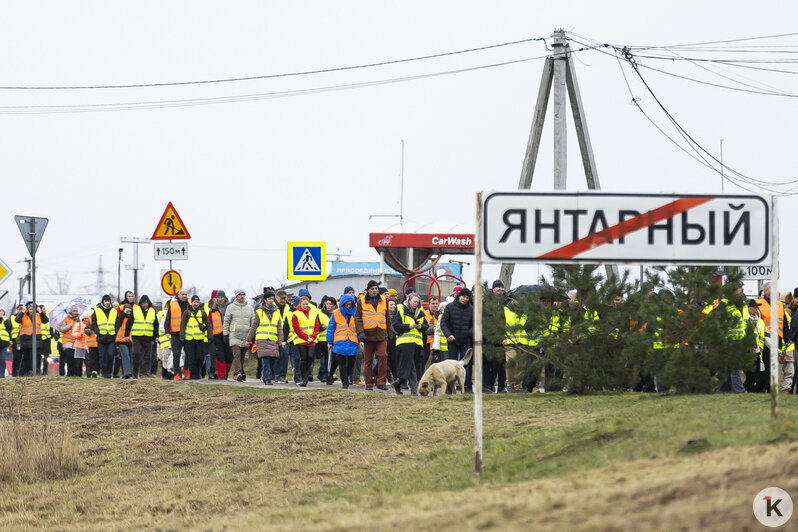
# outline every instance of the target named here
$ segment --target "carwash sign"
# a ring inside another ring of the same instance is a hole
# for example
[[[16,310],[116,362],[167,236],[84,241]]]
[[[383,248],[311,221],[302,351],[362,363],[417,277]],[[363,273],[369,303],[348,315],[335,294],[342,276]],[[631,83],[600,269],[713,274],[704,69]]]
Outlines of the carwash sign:
[[[564,193],[497,192],[485,194],[483,202],[483,248],[486,262],[540,261],[547,262],[698,264],[758,264],[770,259],[770,197],[757,195],[689,195],[665,194]]]

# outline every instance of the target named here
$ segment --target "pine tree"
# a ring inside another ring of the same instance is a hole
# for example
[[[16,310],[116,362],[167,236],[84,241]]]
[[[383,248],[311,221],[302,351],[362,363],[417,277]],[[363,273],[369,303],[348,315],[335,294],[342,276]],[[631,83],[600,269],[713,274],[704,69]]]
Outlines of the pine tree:
[[[754,340],[749,330],[743,338],[734,338],[730,332],[739,326],[740,314],[734,311],[746,304],[738,292],[742,271],[729,271],[725,285],[712,284],[716,268],[655,268],[645,283],[635,286],[629,282],[628,273],[619,279],[614,276],[603,277],[596,266],[552,266],[552,279],[508,300],[487,291],[483,317],[485,355],[503,360],[505,350],[501,345],[508,333],[505,327],[504,306],[526,319],[524,330],[533,345],[520,346],[524,356],[517,361],[530,384],[539,380],[544,369],[546,390],[565,389],[574,393],[605,390],[631,389],[646,379],[656,380],[659,389],[687,393],[711,391],[724,381],[728,370],[748,367],[753,361],[752,347]],[[565,291],[576,288],[575,301],[569,303]],[[667,284],[673,289],[655,291],[654,286]]]

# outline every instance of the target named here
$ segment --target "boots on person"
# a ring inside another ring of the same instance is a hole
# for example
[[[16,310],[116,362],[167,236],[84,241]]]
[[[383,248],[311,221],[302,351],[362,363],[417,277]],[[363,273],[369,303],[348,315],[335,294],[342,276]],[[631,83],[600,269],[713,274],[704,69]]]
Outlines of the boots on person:
[[[401,379],[397,379],[392,382],[392,385],[397,395],[403,395],[401,383]]]

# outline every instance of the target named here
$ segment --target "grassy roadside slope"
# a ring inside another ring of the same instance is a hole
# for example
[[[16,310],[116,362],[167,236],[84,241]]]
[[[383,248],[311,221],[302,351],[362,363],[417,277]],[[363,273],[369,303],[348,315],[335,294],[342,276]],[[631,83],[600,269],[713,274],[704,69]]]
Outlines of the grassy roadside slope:
[[[69,479],[8,483],[0,485],[0,528],[117,529],[146,528],[177,529],[375,529],[408,525],[423,529],[630,529],[757,529],[750,508],[754,494],[772,484],[798,494],[798,400],[783,396],[780,419],[770,420],[767,397],[720,395],[669,397],[623,394],[571,397],[560,394],[489,396],[485,402],[485,471],[481,481],[473,476],[470,397],[417,398],[324,391],[281,391],[158,381],[100,381],[36,378],[20,382],[0,381],[0,401],[16,401],[30,419],[48,415],[57,426],[70,428],[81,449],[80,471]]]

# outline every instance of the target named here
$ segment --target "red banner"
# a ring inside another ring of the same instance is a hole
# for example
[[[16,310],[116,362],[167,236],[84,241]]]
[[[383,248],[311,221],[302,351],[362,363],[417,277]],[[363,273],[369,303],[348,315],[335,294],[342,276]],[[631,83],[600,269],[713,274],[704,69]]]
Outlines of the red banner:
[[[474,234],[451,234],[429,233],[370,233],[369,238],[369,246],[376,248],[417,248],[440,249],[452,249],[473,250],[474,246]]]

